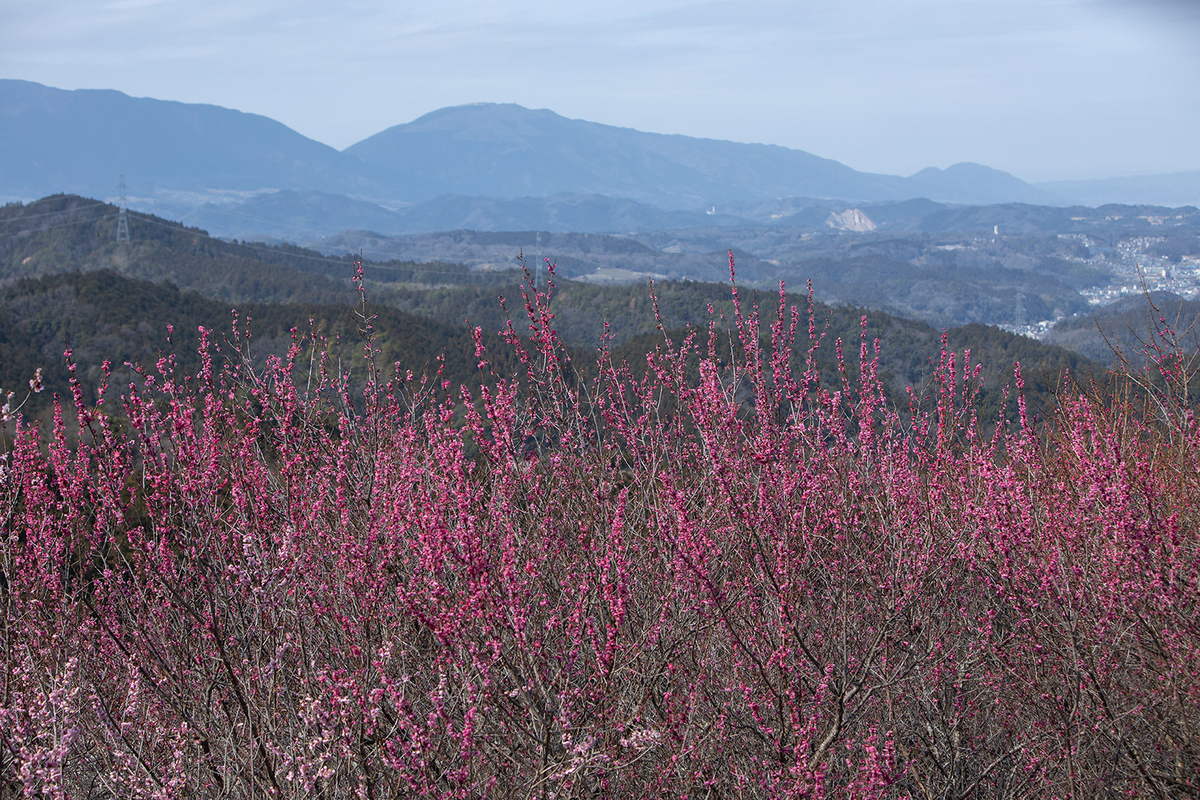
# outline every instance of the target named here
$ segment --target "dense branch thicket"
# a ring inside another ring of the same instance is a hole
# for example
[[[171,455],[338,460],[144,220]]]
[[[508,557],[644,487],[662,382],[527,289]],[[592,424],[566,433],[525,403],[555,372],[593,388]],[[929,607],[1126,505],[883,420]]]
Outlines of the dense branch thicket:
[[[105,413],[75,386],[81,441],[69,446],[62,421],[46,441],[16,418],[0,486],[0,660],[0,794],[30,797],[928,797],[1194,797],[1200,790],[1200,436],[1186,396],[1183,361],[1164,348],[1160,376],[1127,394],[1063,396],[1045,430],[1035,430],[1016,394],[1019,425],[987,425],[973,406],[978,373],[945,348],[933,396],[901,412],[886,401],[865,336],[859,369],[822,382],[815,351],[844,343],[823,341],[818,321],[780,303],[771,347],[759,348],[757,309],[734,315],[742,355],[718,361],[693,338],[661,346],[643,380],[601,355],[598,377],[583,384],[562,354],[544,298],[529,292],[530,339],[507,336],[528,371],[470,395],[379,374],[368,342],[363,397],[303,338],[264,371],[233,357],[214,375],[203,330],[199,374],[179,375],[168,358],[122,395],[123,413]],[[808,336],[809,359],[792,358],[794,338]]]

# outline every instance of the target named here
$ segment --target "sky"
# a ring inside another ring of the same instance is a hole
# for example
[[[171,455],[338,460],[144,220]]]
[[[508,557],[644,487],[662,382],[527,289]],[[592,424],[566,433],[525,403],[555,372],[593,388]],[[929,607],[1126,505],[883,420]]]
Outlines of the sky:
[[[802,149],[861,170],[906,175],[928,166],[977,161],[1033,181],[1200,170],[1200,0],[742,0],[722,3],[687,0],[610,0],[585,4],[546,0],[341,0],[0,0],[0,77],[30,80],[64,89],[109,88],[144,97],[215,104],[275,118],[305,135],[339,149],[440,107],[473,102],[513,102],[575,118],[649,131],[774,144]]]

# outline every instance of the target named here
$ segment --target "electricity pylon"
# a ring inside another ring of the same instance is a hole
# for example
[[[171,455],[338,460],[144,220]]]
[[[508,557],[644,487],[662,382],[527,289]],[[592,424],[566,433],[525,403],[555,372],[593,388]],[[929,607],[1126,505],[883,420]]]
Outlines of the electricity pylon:
[[[128,224],[126,202],[126,188],[124,175],[122,173],[120,181],[119,212],[116,239],[117,242],[130,242],[130,238]]]

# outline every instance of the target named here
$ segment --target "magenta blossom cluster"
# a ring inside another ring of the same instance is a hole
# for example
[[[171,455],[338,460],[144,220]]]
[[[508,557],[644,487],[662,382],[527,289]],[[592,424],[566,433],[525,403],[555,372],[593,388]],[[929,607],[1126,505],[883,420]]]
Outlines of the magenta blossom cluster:
[[[943,350],[932,393],[898,409],[887,397],[877,370],[879,343],[862,340],[852,369],[811,309],[788,308],[782,288],[773,321],[740,303],[724,340],[719,322],[652,352],[644,379],[601,352],[595,371],[572,364],[554,332],[549,296],[527,288],[528,331],[507,330],[525,372],[495,377],[479,345],[485,388],[476,393],[377,369],[364,305],[367,380],[340,374],[316,337],[295,336],[288,353],[256,367],[244,330],[224,346],[224,367],[214,368],[209,333],[200,330],[201,371],[184,376],[168,357],[116,400],[91,401],[77,382],[49,437],[17,419],[7,426],[8,460],[0,482],[0,795],[33,798],[432,797],[942,798],[1195,797],[1200,791],[1200,435],[1191,416],[1141,413],[1140,394],[1061,394],[1055,417],[1035,429],[1016,384],[1013,424],[980,418],[969,355]],[[820,348],[836,350],[837,374],[821,375]]]

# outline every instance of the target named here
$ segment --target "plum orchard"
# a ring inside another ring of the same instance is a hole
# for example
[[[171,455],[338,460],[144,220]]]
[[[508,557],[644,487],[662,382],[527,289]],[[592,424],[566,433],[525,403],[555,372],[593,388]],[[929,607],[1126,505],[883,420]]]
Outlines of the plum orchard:
[[[840,343],[822,343],[819,323],[781,301],[768,343],[760,345],[758,311],[739,308],[721,361],[717,326],[653,354],[644,380],[601,355],[595,380],[580,381],[553,330],[546,297],[528,291],[529,337],[508,339],[527,371],[473,395],[376,371],[367,316],[364,390],[352,392],[316,342],[299,337],[287,356],[256,369],[247,356],[215,371],[201,331],[204,368],[194,377],[175,370],[170,358],[123,394],[119,415],[89,402],[73,382],[79,443],[69,443],[62,409],[47,439],[18,419],[8,425],[8,458],[0,485],[3,688],[0,688],[0,795],[54,797],[1194,797],[1200,792],[1200,433],[1181,389],[1184,363],[1164,338],[1159,377],[1129,376],[1131,390],[1060,397],[1056,416],[1036,432],[1015,394],[1019,425],[992,427],[973,410],[977,374],[944,349],[933,392],[902,413],[885,400],[870,342],[861,342],[861,368],[846,369]],[[821,382],[816,349],[835,345],[842,368]]]

